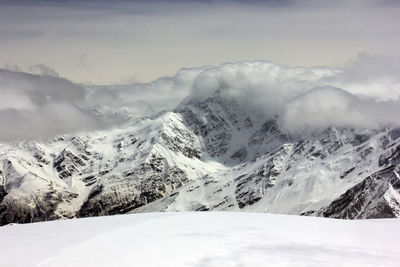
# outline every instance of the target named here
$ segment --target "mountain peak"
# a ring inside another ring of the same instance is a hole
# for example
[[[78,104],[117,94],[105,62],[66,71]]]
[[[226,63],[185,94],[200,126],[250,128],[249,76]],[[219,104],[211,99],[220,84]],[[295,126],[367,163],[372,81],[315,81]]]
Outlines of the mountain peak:
[[[206,98],[195,98],[183,102],[171,112],[164,112],[110,129],[74,136],[66,136],[42,142],[33,141],[2,145],[2,151],[8,151],[0,155],[0,223],[34,221],[147,211],[182,210],[217,210],[254,211],[350,218],[389,216],[398,216],[398,162],[400,135],[398,130],[358,130],[343,127],[339,128],[332,127],[299,135],[290,134],[282,130],[278,116],[257,121],[234,97],[219,91]],[[384,212],[373,213],[374,208],[361,197],[367,193],[370,200],[384,208]],[[355,206],[351,204],[353,200],[361,205]]]

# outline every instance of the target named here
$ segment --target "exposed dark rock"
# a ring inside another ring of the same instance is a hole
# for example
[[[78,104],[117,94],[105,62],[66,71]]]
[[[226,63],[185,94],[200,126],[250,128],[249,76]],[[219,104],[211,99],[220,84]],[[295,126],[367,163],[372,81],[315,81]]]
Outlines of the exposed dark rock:
[[[345,177],[355,169],[355,167],[353,167],[347,170],[342,174],[340,176],[341,180],[342,179]]]
[[[197,211],[208,211],[209,209],[207,206],[203,205],[200,206],[195,208],[194,210]]]
[[[316,213],[325,217],[349,219],[374,218],[387,218],[396,217],[396,215],[384,196],[388,190],[390,185],[397,189],[399,194],[400,181],[396,175],[394,166],[390,166],[366,178],[361,182],[351,188],[325,208],[322,209]]]
[[[63,150],[55,159],[53,163],[53,167],[59,174],[59,175],[62,179],[66,179],[79,172],[79,167],[82,167],[86,165],[84,161],[86,159],[82,159],[75,155],[71,152],[67,150]]]
[[[11,197],[7,196],[1,201],[0,206],[0,225],[4,225],[10,223],[27,223],[45,221],[53,220],[61,218],[55,212],[59,203],[66,199],[71,199],[78,196],[75,194],[64,194],[58,193],[54,191],[49,191],[43,195],[33,196],[29,199],[15,199]],[[33,202],[32,201],[36,204],[33,206],[25,204]]]
[[[247,152],[247,151],[245,147],[241,147],[240,149],[235,152],[231,155],[231,159],[233,159],[242,160],[246,158],[248,153]]]
[[[370,155],[373,151],[374,150],[373,147],[368,147],[367,149],[363,150],[360,154],[361,159],[364,160],[369,156],[367,155]]]
[[[364,143],[369,140],[370,136],[365,134],[355,134],[352,143],[354,146],[358,146]]]
[[[5,190],[3,185],[0,185],[0,203],[2,201],[7,194],[7,192]]]
[[[398,147],[393,148],[389,151],[379,157],[379,165],[380,167],[389,165],[394,165],[400,163],[400,145],[396,146]]]

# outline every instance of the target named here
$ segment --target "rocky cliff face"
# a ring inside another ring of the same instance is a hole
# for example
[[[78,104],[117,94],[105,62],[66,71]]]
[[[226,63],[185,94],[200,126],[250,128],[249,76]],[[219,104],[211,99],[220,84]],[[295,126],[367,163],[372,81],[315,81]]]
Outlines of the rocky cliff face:
[[[400,146],[398,145],[389,149],[388,153],[381,155],[379,159],[379,167],[385,167],[362,180],[362,181],[349,189],[338,198],[333,201],[330,205],[319,210],[316,215],[320,216],[337,218],[356,219],[381,218],[400,217],[400,193],[399,164]]]
[[[297,214],[342,218],[400,217],[399,165],[400,161],[400,130],[364,131],[331,128],[304,136],[292,136],[281,131],[275,118],[258,121],[244,113],[235,101],[216,94],[209,98],[189,101],[177,107],[174,111],[143,119],[109,130],[71,136],[64,136],[44,141],[30,141],[0,145],[0,224],[40,221],[67,218],[150,211],[211,210],[237,210]]]

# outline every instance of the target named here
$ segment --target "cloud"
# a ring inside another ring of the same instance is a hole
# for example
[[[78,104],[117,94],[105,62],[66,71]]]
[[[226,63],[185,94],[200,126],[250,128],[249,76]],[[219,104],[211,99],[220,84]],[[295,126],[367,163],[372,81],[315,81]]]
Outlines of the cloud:
[[[0,132],[0,141],[11,141],[29,139],[40,139],[56,136],[54,135],[79,131],[96,129],[100,127],[104,127],[106,123],[95,116],[89,111],[79,107],[85,101],[85,90],[80,86],[62,78],[46,75],[37,75],[14,71],[0,69],[0,124],[2,128]],[[42,66],[42,71],[47,69]]]
[[[396,115],[400,113],[400,79],[398,64],[390,58],[376,55],[361,54],[344,68],[316,67],[292,67],[265,61],[246,61],[231,63],[226,63],[219,66],[209,66],[181,69],[175,76],[160,78],[150,83],[113,86],[93,86],[88,102],[89,106],[100,110],[105,113],[117,111],[121,114],[130,115],[134,114],[145,115],[154,111],[171,110],[181,102],[186,105],[192,101],[201,101],[211,97],[216,92],[228,98],[234,98],[239,104],[244,112],[253,116],[259,121],[278,117],[283,128],[289,132],[300,132],[306,130],[319,130],[328,127],[379,128],[400,125],[400,118]]]
[[[44,64],[36,64],[38,65],[31,66],[30,69],[29,69],[31,73],[40,75],[44,75],[56,77],[59,77],[59,74],[52,68]]]
[[[243,112],[256,118],[260,123],[271,118],[277,118],[283,129],[292,133],[323,129],[330,126],[375,129],[385,127],[400,126],[400,120],[397,114],[400,114],[400,78],[398,64],[389,58],[373,55],[361,54],[345,68],[315,67],[292,67],[265,61],[246,61],[222,64],[218,66],[208,66],[180,69],[175,76],[159,78],[149,83],[139,83],[104,86],[81,86],[59,77],[29,74],[18,71],[0,70],[0,123],[5,126],[0,135],[2,141],[52,137],[58,134],[97,129],[125,121],[130,118],[152,115],[163,110],[172,110],[178,105],[207,99],[217,92],[226,98],[234,98],[241,107]],[[93,109],[103,116],[93,115]],[[42,67],[42,73],[46,74],[47,68]]]
[[[371,81],[378,78],[381,79],[391,79],[399,77],[400,73],[400,62],[394,58],[380,55],[363,53],[359,53],[355,59],[351,61],[347,65],[343,74],[343,79],[349,82],[353,81],[366,80]]]
[[[371,99],[358,97],[339,88],[331,87],[328,86],[315,88],[297,96],[286,105],[282,118],[283,127],[288,131],[298,133],[324,129],[330,127],[348,127],[362,129],[372,129],[388,127],[395,125],[399,126],[400,120],[398,116],[400,113],[400,101],[378,101]]]
[[[221,91],[221,93],[229,97],[233,97],[245,108],[255,108],[263,110],[263,113],[271,117],[277,115],[283,107],[284,103],[288,101],[294,96],[319,85],[324,78],[331,77],[335,75],[337,71],[334,69],[319,67],[314,68],[294,67],[290,67],[266,61],[260,61],[246,62],[222,64],[220,67],[212,67],[206,68],[195,77],[191,91],[191,95],[186,100],[193,98],[206,98],[216,91]]]
[[[202,72],[206,67],[182,69],[174,76],[170,77],[162,77],[149,83],[138,83],[117,85],[87,86],[88,93],[86,98],[87,100],[85,104],[88,108],[97,110],[105,114],[118,113],[127,117],[134,117],[150,115],[165,110],[171,110],[180,103],[183,99],[189,95],[198,74]]]
[[[264,61],[243,62],[222,64],[218,67],[205,67],[198,72],[193,79],[190,95],[183,101],[187,103],[195,99],[204,99],[217,92],[228,97],[234,97],[246,113],[265,119],[278,117],[283,128],[290,132],[300,132],[306,130],[319,130],[330,126],[339,127],[366,128],[374,129],[395,126],[400,126],[400,74],[397,62],[383,56],[361,54],[345,68],[313,67],[291,67]]]

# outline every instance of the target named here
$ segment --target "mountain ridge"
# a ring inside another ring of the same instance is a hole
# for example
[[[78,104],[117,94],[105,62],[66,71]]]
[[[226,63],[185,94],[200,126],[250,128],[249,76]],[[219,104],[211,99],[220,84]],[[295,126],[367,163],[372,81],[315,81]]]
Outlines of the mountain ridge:
[[[171,111],[133,121],[111,129],[75,135],[63,136],[44,141],[29,141],[0,145],[0,223],[29,222],[67,218],[117,214],[150,211],[211,210],[251,211],[308,215],[354,219],[354,218],[399,217],[399,200],[398,173],[400,141],[400,129],[382,130],[360,130],[330,127],[305,136],[289,134],[280,129],[278,118],[267,118],[261,121],[246,113],[235,99],[223,96],[217,92],[208,98],[187,100]],[[380,192],[372,195],[370,201],[383,203],[381,214],[367,204],[358,206],[352,202],[363,202],[360,197],[377,185],[371,177],[379,177],[386,169]],[[354,213],[355,206],[365,208]]]

